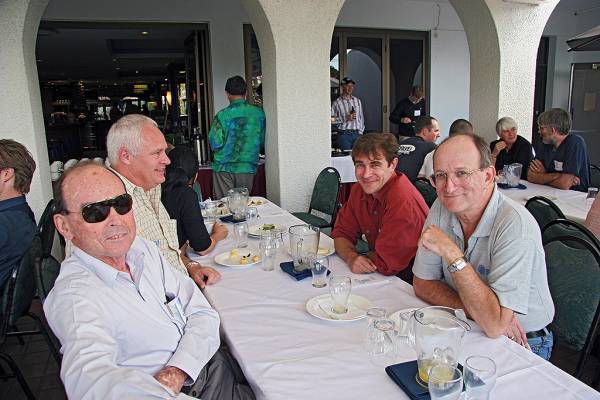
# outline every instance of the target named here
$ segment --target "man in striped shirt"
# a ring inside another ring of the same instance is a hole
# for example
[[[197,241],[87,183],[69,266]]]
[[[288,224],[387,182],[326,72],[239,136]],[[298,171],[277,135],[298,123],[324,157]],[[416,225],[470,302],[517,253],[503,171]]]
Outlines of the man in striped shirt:
[[[354,142],[362,135],[365,128],[363,110],[361,100],[352,95],[355,83],[351,78],[345,77],[342,81],[342,95],[332,103],[331,110],[331,115],[339,125],[338,132],[337,147],[343,150],[348,150],[352,149]]]

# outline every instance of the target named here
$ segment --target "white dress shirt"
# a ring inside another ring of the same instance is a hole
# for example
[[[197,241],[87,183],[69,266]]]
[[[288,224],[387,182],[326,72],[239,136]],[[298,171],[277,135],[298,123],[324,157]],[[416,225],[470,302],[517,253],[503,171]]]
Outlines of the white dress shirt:
[[[365,128],[363,109],[360,99],[354,96],[347,98],[340,96],[331,104],[331,115],[340,123],[337,129],[344,130],[358,130],[361,135]],[[347,116],[351,111],[353,107],[356,114],[356,120],[346,121]]]
[[[60,374],[69,399],[124,399],[175,398],[173,392],[154,379],[153,375],[166,365],[174,366],[184,371],[189,377],[185,384],[191,384],[219,347],[219,318],[196,285],[191,279],[173,271],[154,243],[137,236],[125,258],[132,275],[120,271],[76,248],[71,256],[62,263],[59,277],[44,304],[44,311],[50,326],[62,344],[61,351],[64,355]],[[179,398],[188,397],[180,393]]]

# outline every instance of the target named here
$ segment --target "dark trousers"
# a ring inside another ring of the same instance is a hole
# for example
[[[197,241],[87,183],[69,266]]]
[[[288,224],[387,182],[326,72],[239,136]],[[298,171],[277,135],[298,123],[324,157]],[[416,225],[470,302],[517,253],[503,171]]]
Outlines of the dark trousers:
[[[255,400],[254,394],[247,382],[237,362],[230,353],[226,347],[221,347],[201,371],[194,384],[188,387],[184,387],[182,391],[190,396],[207,400]]]

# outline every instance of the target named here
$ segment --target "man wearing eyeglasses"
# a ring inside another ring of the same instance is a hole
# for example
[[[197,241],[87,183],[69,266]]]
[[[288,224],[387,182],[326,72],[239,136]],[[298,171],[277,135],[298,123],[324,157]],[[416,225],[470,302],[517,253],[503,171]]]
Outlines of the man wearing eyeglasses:
[[[61,342],[63,355],[61,375],[68,397],[74,399],[97,398],[190,398],[181,393],[182,389],[193,396],[201,395],[205,398],[231,399],[235,388],[241,390],[233,376],[230,356],[219,351],[219,316],[210,306],[194,282],[172,270],[167,260],[155,244],[136,235],[136,224],[132,210],[132,198],[116,175],[102,166],[90,163],[78,165],[66,172],[59,181],[54,222],[58,231],[76,246],[72,254],[62,263],[60,273],[44,304],[44,311],[51,328]]]
[[[133,197],[133,207],[138,235],[155,243],[159,248],[173,269],[183,274],[188,275],[202,288],[207,284],[212,284],[220,280],[220,274],[215,270],[209,267],[204,267],[188,258],[185,254],[180,253],[175,220],[171,220],[167,211],[161,203],[161,184],[165,179],[166,166],[171,163],[166,153],[167,145],[164,136],[157,126],[156,122],[145,116],[137,114],[131,114],[121,118],[111,126],[107,136],[107,151],[111,167],[123,182],[127,192]]]
[[[503,334],[546,359],[550,357],[553,341],[552,333],[546,328],[554,317],[554,307],[548,286],[544,252],[539,228],[532,215],[522,206],[509,199],[498,190],[494,182],[495,172],[488,144],[477,135],[458,135],[445,140],[434,152],[434,173],[431,178],[439,198],[431,208],[421,236],[413,269],[414,277],[413,285],[416,295],[431,304],[464,309],[471,319],[475,320],[489,337],[497,337]]]

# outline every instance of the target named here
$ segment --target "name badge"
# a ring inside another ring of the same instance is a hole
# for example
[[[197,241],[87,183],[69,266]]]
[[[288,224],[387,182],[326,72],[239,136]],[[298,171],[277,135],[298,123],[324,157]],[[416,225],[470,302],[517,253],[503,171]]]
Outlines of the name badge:
[[[554,161],[554,167],[555,171],[562,172],[563,170],[563,162],[562,162],[555,160]]]
[[[421,116],[421,111],[422,110],[418,109],[414,111],[414,116],[416,117]]]

